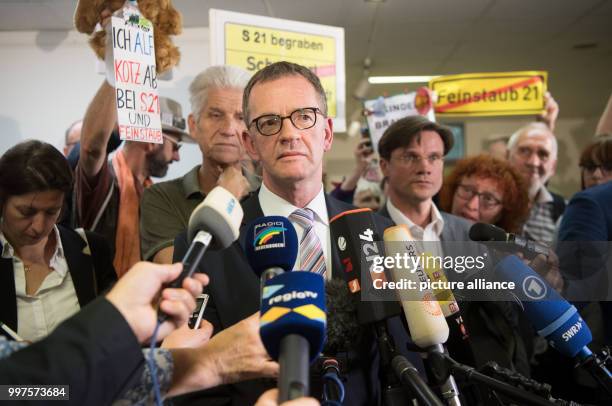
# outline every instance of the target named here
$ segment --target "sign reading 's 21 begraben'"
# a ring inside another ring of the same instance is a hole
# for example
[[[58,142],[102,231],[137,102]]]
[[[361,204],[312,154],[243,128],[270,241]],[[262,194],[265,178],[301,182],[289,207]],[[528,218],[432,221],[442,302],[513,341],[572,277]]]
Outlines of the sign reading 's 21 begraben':
[[[544,95],[547,89],[547,72],[541,71],[520,71],[518,72],[480,73],[440,76],[429,81],[429,88],[437,93],[437,101],[434,107],[437,116],[493,116],[538,114],[545,108]]]
[[[126,13],[124,17],[113,16],[111,20],[113,55],[113,65],[119,133],[121,139],[125,140],[158,143],[163,143],[161,125],[159,100],[157,92],[157,83],[153,31],[153,27],[150,21],[136,13]]]
[[[345,113],[346,109],[345,84],[344,35],[343,28],[301,22],[212,9],[209,14],[211,42],[211,65],[228,64],[242,67],[253,73],[272,63],[283,60],[300,64],[309,67],[320,79],[327,96],[328,106],[328,115],[334,119],[334,130],[341,132],[346,130]]]

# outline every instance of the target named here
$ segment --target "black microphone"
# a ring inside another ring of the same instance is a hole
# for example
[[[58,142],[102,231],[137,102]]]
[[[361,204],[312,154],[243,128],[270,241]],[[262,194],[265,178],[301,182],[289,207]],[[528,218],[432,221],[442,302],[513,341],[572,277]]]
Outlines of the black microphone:
[[[192,212],[188,224],[188,241],[192,242],[182,260],[183,269],[180,275],[167,286],[175,288],[180,287],[184,279],[191,276],[195,271],[208,247],[215,249],[222,249],[228,247],[238,238],[240,225],[243,217],[243,212],[239,203],[231,193],[218,185],[205,198]],[[158,318],[160,324],[169,317],[159,309]]]
[[[428,406],[443,406],[443,404],[425,382],[421,378],[416,368],[402,355],[396,355],[392,361],[392,366],[397,376],[399,376],[402,383],[408,386],[422,404]]]
[[[376,259],[384,256],[384,247],[381,236],[378,231],[374,220],[373,213],[370,209],[356,209],[343,212],[329,220],[332,245],[336,243],[343,267],[340,271],[356,304],[359,324],[368,324],[383,321],[391,317],[401,314],[401,308],[397,301],[384,301],[380,297],[376,300],[361,300],[362,292],[364,296],[375,296],[379,293],[374,290],[373,281],[377,279],[386,280],[385,273],[377,273],[373,271]]]
[[[508,233],[503,229],[493,225],[484,223],[476,223],[469,229],[469,236],[472,241],[483,242],[503,242],[508,244],[495,244],[494,248],[513,253],[518,249],[530,260],[541,254],[548,257],[549,248],[547,246],[512,233]]]

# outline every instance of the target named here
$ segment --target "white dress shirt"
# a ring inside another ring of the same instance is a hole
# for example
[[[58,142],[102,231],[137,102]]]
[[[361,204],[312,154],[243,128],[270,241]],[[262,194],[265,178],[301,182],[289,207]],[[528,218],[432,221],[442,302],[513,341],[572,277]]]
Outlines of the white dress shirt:
[[[326,279],[330,279],[332,271],[331,250],[331,243],[329,235],[329,220],[322,183],[319,193],[302,209],[308,208],[314,212],[314,229],[320,241],[326,265]],[[265,216],[277,215],[289,218],[290,214],[299,208],[278,196],[271,191],[262,183],[258,196],[260,205]],[[291,221],[296,231],[299,243],[305,230],[298,224]],[[298,252],[295,269],[301,269],[300,259],[301,257],[300,252]]]
[[[56,246],[48,266],[53,269],[46,277],[36,292],[32,295],[26,294],[26,281],[24,264],[22,260],[16,256],[13,248],[0,231],[0,238],[3,246],[2,258],[12,258],[17,303],[18,335],[27,341],[37,341],[50,334],[55,327],[63,321],[79,311],[80,307],[72,279],[68,267],[58,229],[54,227]]]

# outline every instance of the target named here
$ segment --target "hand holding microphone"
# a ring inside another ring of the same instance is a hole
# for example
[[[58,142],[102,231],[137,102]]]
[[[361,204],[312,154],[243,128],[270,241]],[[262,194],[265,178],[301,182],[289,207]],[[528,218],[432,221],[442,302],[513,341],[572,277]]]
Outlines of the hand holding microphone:
[[[188,225],[188,240],[191,244],[182,260],[183,270],[179,276],[169,284],[169,287],[176,287],[181,285],[184,278],[191,276],[195,271],[204,254],[208,248],[219,249],[227,248],[238,238],[240,225],[243,217],[243,212],[239,202],[231,193],[217,185],[193,211],[190,217]],[[159,321],[163,322],[167,317],[162,308],[159,315]]]

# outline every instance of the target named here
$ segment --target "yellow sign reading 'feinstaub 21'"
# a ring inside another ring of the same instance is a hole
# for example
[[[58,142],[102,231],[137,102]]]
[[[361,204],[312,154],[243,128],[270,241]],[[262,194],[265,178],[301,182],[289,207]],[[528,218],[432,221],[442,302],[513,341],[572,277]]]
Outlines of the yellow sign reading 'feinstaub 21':
[[[437,93],[437,101],[434,107],[436,115],[443,116],[493,116],[539,114],[544,108],[544,97],[547,87],[547,72],[539,71],[521,71],[519,72],[481,73],[441,76],[429,81],[429,88]]]
[[[318,75],[326,92],[328,101],[335,100],[336,78],[336,46],[334,37],[307,34],[240,24],[225,23],[225,41],[226,63],[242,67],[254,72],[272,63],[283,60],[300,64],[308,67]],[[336,116],[335,102],[328,106],[330,116]]]

